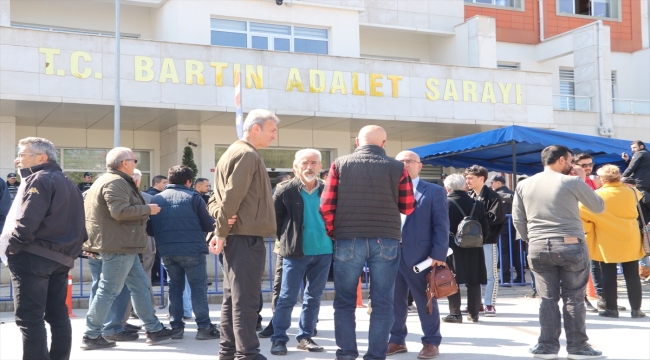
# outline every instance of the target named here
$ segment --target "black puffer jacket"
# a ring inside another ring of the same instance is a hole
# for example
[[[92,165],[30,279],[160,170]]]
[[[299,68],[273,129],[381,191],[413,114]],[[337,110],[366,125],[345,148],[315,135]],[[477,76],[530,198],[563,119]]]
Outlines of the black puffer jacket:
[[[16,253],[24,251],[50,259],[72,268],[75,260],[79,254],[83,243],[87,238],[85,227],[85,216],[82,196],[77,187],[62,171],[57,162],[49,162],[26,169],[21,169],[21,177],[26,183],[25,191],[22,201],[23,216],[17,220],[17,226],[12,232],[7,253]]]
[[[650,190],[650,153],[647,149],[643,148],[635,152],[629,162],[627,168],[622,175],[622,177],[632,177],[636,179],[638,188],[646,190]]]
[[[283,257],[292,258],[304,258],[303,237],[304,211],[304,202],[301,193],[302,188],[304,185],[298,176],[293,179],[278,184],[273,199],[276,216],[277,230],[277,236],[279,240],[280,246],[279,254]],[[318,191],[320,197],[325,185],[319,180],[317,180],[319,184]]]

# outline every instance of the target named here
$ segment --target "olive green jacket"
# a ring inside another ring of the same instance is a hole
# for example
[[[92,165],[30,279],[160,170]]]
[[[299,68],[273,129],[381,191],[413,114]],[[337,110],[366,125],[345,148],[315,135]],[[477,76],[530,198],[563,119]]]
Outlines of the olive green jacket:
[[[146,222],[151,212],[150,208],[145,202],[131,177],[119,170],[110,170],[105,174],[99,177],[87,192],[84,200],[86,227],[89,239],[84,243],[83,250],[99,253],[109,253],[124,254],[147,253]]]

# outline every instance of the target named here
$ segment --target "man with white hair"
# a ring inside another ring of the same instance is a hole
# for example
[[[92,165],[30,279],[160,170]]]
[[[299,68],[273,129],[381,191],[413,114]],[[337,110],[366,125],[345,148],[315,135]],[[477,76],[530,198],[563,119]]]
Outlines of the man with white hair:
[[[109,151],[106,157],[107,173],[100,177],[87,192],[85,200],[86,227],[89,239],[84,245],[83,249],[102,261],[101,277],[97,292],[88,311],[86,321],[86,330],[83,337],[81,348],[87,350],[106,348],[116,346],[115,341],[107,340],[102,334],[102,328],[112,304],[126,284],[130,292],[135,311],[147,331],[147,344],[153,344],[166,340],[180,333],[180,329],[171,330],[164,327],[155,315],[150,296],[151,283],[143,268],[138,255],[147,251],[147,240],[144,235],[147,217],[160,213],[160,207],[155,204],[146,205],[144,200],[132,177],[137,161],[131,149],[119,146]]]
[[[264,161],[258,149],[268,147],[277,135],[278,117],[268,110],[256,109],[249,113],[243,125],[243,137],[232,144],[221,157],[216,167],[214,184],[215,189],[208,205],[209,213],[216,219],[215,228],[216,237],[210,241],[210,252],[217,254],[223,252],[224,281],[223,288],[224,293],[221,311],[221,336],[219,357],[223,360],[240,359],[266,359],[259,352],[259,340],[256,333],[257,317],[262,276],[266,257],[264,238],[276,236],[276,221],[271,192],[271,186]],[[237,214],[236,222],[231,227],[227,221]]]
[[[281,290],[272,320],[274,333],[271,337],[272,344],[271,353],[275,355],[287,355],[286,343],[290,340],[286,333],[291,324],[292,311],[297,299],[302,281],[306,278],[302,310],[299,323],[299,331],[296,337],[298,349],[313,352],[320,352],[324,349],[312,340],[320,306],[321,297],[326,284],[332,258],[333,248],[332,240],[326,233],[324,222],[319,213],[320,197],[325,185],[317,178],[322,167],[320,151],[313,149],[304,149],[296,152],[293,165],[295,178],[279,184],[273,198],[276,213],[277,233],[280,243],[279,255],[283,257]]]
[[[65,300],[67,292],[68,274],[80,252],[83,241],[87,238],[84,226],[83,202],[81,194],[73,182],[65,176],[57,162],[57,153],[52,143],[45,138],[29,137],[18,141],[18,155],[14,162],[21,173],[22,182],[7,219],[5,229],[0,237],[0,255],[4,258],[6,254],[14,291],[15,321],[23,335],[23,360],[39,359],[65,360],[70,358],[72,331]],[[50,325],[51,337],[51,346],[48,352],[47,335],[44,320]]]

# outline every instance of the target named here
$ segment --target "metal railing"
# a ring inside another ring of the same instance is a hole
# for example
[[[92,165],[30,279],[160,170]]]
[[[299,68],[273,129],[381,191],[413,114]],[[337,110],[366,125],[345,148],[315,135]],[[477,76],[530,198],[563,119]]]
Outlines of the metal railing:
[[[516,234],[513,234],[512,219],[511,215],[507,214],[508,239],[503,239],[503,236],[500,236],[498,242],[498,249],[497,249],[499,256],[500,271],[499,284],[503,286],[524,286],[532,284],[526,281],[526,259],[527,253],[525,250],[525,246],[522,239],[516,239]],[[504,267],[502,246],[504,241],[509,241],[508,253],[510,266],[506,270]],[[504,276],[504,272],[509,272],[509,282],[503,282]],[[521,273],[518,274],[516,268],[514,261],[518,261],[520,265],[520,269]],[[516,243],[518,249],[517,253],[513,253],[513,248]],[[521,279],[521,282],[515,282],[514,279]]]
[[[588,112],[593,111],[592,106],[592,97],[587,96],[565,95],[553,95],[553,110],[579,111],[586,111]]]
[[[613,111],[614,113],[627,114],[633,114],[650,115],[650,100],[626,99],[621,99],[615,98],[612,99]]]

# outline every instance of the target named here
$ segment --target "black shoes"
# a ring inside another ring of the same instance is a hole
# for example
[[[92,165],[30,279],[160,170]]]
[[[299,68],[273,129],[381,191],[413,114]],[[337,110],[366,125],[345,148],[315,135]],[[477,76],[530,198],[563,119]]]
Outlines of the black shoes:
[[[101,334],[100,336],[95,339],[90,338],[84,335],[82,341],[81,349],[86,350],[92,350],[108,348],[115,347],[116,345],[115,341],[109,341],[105,339]]]
[[[600,295],[598,295],[598,297],[597,306],[599,310],[606,310],[606,303],[604,297]],[[617,310],[620,311],[625,311],[626,309],[626,307],[617,305]]]
[[[451,323],[462,323],[463,319],[462,320],[462,315],[447,315],[446,317],[442,318],[443,323],[444,322]]]
[[[171,336],[171,339],[177,340],[179,339],[183,339],[184,337],[184,328],[178,328],[175,330],[180,330],[180,332],[177,332],[177,334]]]
[[[310,338],[305,338],[300,340],[296,347],[300,350],[306,350],[310,352],[320,352],[325,351],[323,347],[318,345]]]
[[[141,327],[143,326],[138,326],[127,323],[124,327],[126,333],[136,333],[143,328]]]
[[[111,335],[103,335],[104,338],[109,341],[133,341],[138,339],[139,337],[138,333],[128,332],[125,331]]]
[[[184,329],[180,328],[174,329],[169,329],[163,326],[162,329],[156,332],[147,332],[146,336],[147,338],[146,343],[150,345],[158,343],[167,340],[172,339],[172,337],[177,336],[183,333]]]
[[[639,309],[635,309],[637,310],[632,309],[631,312],[631,317],[634,318],[642,318],[646,316],[646,314],[642,311]]]
[[[287,351],[286,342],[282,341],[275,341],[272,343],[271,354],[274,355],[286,355]]]
[[[598,313],[598,309],[596,309],[585,297],[585,304],[586,310],[587,312]]]
[[[474,317],[470,315],[468,315],[467,318],[468,321],[475,323],[477,323],[479,320],[478,316]]]
[[[581,359],[593,359],[602,357],[602,352],[594,349],[590,346],[588,346],[588,347],[579,351],[571,353],[568,354],[567,358],[570,359],[580,360]]]
[[[273,325],[272,322],[272,318],[271,320],[265,329],[258,333],[258,336],[261,338],[267,338],[271,337],[274,333]]]
[[[618,318],[619,317],[619,313],[618,310],[613,310],[605,309],[605,310],[598,312],[599,316],[614,318]]]
[[[534,358],[549,359],[557,359],[559,358],[557,353],[550,352],[541,348],[539,344],[537,344],[537,345],[529,350],[530,353],[532,353]]]
[[[220,329],[215,324],[211,324],[209,328],[205,328],[199,329],[195,338],[198,340],[204,340],[219,339],[220,337]]]

